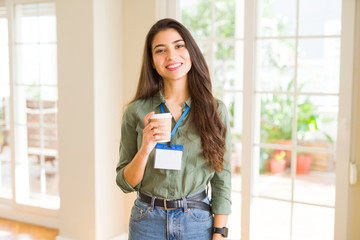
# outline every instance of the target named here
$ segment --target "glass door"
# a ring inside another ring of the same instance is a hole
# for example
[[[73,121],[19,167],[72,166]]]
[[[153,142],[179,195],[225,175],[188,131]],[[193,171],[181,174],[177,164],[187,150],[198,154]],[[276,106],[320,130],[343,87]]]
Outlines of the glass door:
[[[347,165],[349,129],[343,126],[348,126],[350,113],[351,91],[352,71],[352,38],[354,17],[352,11],[355,3],[338,0],[322,1],[298,0],[195,0],[168,1],[167,9],[179,9],[169,12],[168,16],[177,18],[188,27],[201,47],[211,70],[215,95],[226,103],[232,120],[233,144],[235,151],[233,163],[233,212],[229,217],[230,239],[279,240],[345,239],[346,234],[345,227],[339,219],[346,217],[347,181]]]
[[[256,10],[255,54],[254,115],[253,183],[251,213],[251,239],[307,239],[334,239],[336,155],[339,103],[341,37],[341,1],[337,0],[312,2],[306,0],[278,1],[258,0]]]

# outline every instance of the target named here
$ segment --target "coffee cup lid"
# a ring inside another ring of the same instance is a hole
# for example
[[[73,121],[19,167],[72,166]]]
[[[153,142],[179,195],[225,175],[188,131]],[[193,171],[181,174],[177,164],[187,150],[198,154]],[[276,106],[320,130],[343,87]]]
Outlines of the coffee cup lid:
[[[172,116],[172,114],[170,113],[161,113],[159,114],[155,114],[149,119],[158,119],[167,118],[171,118]]]

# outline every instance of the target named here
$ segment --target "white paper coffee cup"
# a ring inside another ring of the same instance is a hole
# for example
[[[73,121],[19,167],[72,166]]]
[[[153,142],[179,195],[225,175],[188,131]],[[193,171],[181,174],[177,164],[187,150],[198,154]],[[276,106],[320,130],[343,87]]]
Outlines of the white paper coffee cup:
[[[169,142],[171,139],[171,132],[172,114],[170,113],[163,113],[159,114],[154,114],[150,119],[151,122],[158,122],[160,121],[165,123],[165,126],[160,128],[158,128],[166,132],[166,136],[162,139],[161,139],[156,142]]]

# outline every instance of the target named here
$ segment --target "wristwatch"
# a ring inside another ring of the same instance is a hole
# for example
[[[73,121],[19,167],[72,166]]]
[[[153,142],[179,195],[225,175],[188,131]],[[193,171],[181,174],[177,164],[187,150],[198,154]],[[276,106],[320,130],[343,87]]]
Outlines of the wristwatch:
[[[221,234],[224,238],[227,238],[228,236],[228,229],[227,227],[219,228],[213,227],[213,233],[217,233]]]

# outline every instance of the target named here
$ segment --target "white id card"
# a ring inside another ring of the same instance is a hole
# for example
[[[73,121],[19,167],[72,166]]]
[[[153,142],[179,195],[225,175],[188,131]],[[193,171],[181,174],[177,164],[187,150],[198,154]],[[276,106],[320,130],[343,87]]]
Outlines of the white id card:
[[[167,144],[163,144],[157,143],[155,149],[155,153],[154,168],[160,169],[177,170],[181,170],[182,156],[183,150],[183,146],[179,145],[172,145],[169,148]]]

